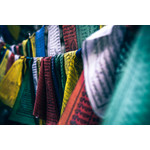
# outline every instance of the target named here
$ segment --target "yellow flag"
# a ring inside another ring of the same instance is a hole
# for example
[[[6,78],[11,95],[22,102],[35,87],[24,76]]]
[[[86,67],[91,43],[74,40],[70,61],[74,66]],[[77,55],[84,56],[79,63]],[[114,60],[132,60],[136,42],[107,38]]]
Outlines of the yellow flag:
[[[35,39],[35,34],[34,32],[32,36],[30,36],[31,45],[32,49],[32,56],[35,57],[36,57],[36,52]]]
[[[8,61],[9,53],[11,51],[7,50],[0,65],[0,83],[3,78],[5,74],[6,69]]]
[[[25,60],[27,60],[23,57],[20,59],[19,59],[13,63],[12,67],[9,69],[7,73],[4,77],[0,83],[0,99],[2,102],[3,103],[8,106],[12,108],[15,102],[17,96],[20,89],[21,84],[22,80],[23,64],[25,64]]]
[[[64,93],[62,105],[61,111],[61,115],[62,115],[64,111],[68,101],[73,91],[80,76],[81,72],[83,68],[82,61],[82,59],[78,58],[76,55],[76,51],[72,51],[74,52],[71,52],[64,54],[65,72],[66,70],[66,81]]]

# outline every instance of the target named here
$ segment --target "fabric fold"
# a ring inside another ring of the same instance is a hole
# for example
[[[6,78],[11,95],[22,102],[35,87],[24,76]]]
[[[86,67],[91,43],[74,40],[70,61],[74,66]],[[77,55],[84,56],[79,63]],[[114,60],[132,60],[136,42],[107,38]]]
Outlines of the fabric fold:
[[[58,125],[94,125],[98,124],[100,120],[99,119],[95,114],[93,111],[88,98],[87,94],[85,90],[84,76],[84,72],[82,71],[81,75],[78,81],[76,86],[71,95],[67,104],[64,112],[58,123]]]
[[[150,79],[149,81],[150,73],[150,44],[149,46],[150,40],[150,28],[147,26],[143,26],[140,30],[131,50],[130,53],[126,66],[124,68],[124,72],[120,81],[117,85],[115,90],[111,99],[111,103],[108,106],[108,110],[106,111],[105,118],[103,124],[106,125],[146,125],[150,124],[149,115],[150,117],[150,91],[149,93],[150,85]]]
[[[74,52],[69,52],[68,54],[64,54],[65,67],[66,77],[66,83],[64,93],[62,105],[61,111],[61,115],[62,115],[64,111],[68,101],[71,95],[80,76],[81,72],[83,68],[82,59],[76,57],[76,51],[72,51]]]
[[[25,64],[27,68],[24,76],[23,79],[18,95],[15,103],[10,116],[9,119],[9,120],[18,122],[22,124],[33,125],[37,124],[35,122],[35,120],[33,115],[33,110],[35,97],[33,81],[32,72],[32,63],[33,59],[31,58],[27,58],[26,60],[26,64]]]
[[[92,107],[97,116],[104,118],[104,113],[108,103],[114,87],[115,83],[115,76],[119,55],[123,45],[126,33],[126,27],[124,26],[106,26],[96,32],[89,37],[83,42],[82,53],[83,57],[84,71],[86,90]]]

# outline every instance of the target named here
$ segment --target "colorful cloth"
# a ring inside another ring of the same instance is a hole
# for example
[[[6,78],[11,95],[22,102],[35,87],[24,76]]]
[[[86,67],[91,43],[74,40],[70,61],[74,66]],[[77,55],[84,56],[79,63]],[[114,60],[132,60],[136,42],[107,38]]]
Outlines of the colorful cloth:
[[[23,52],[23,56],[27,56],[27,50],[26,52],[27,46],[26,47],[28,40],[28,39],[24,40],[23,39],[22,46]]]
[[[71,51],[77,50],[78,49],[77,40],[76,33],[76,29],[75,25],[64,25],[62,26],[63,30],[63,35],[64,39],[65,47],[66,52]]]
[[[60,65],[61,77],[61,81],[63,93],[64,93],[65,86],[66,82],[66,76],[64,62],[64,54],[61,54],[60,57]],[[62,94],[62,96],[63,96],[63,95]]]
[[[61,53],[61,49],[60,36],[59,25],[50,25],[47,27],[48,31],[48,46],[47,44],[48,50],[48,56],[53,56],[57,55]]]
[[[37,72],[38,74],[37,69],[37,58],[35,56],[33,59],[32,68],[33,80],[35,92],[35,96],[36,94],[37,90],[38,78]]]
[[[9,56],[9,52],[11,51],[7,50],[6,51],[6,52],[0,65],[0,82],[1,82],[5,74],[7,67],[8,60]]]
[[[73,53],[70,52],[64,56],[65,63],[66,77],[67,77],[66,82],[64,93],[63,102],[62,101],[61,115],[62,115],[64,111],[68,101],[73,91],[80,76],[81,72],[83,68],[81,67],[83,67],[82,63],[82,59],[81,59],[77,57],[76,56],[76,51],[71,52]]]
[[[9,70],[0,83],[0,100],[6,105],[12,108],[15,102],[17,96],[20,89],[21,84],[22,80],[22,72],[24,72],[25,68],[25,66],[23,71],[23,66],[25,59],[24,57],[21,57],[21,59],[19,59],[13,63],[12,67]]]
[[[122,44],[123,44],[126,31],[126,30],[125,26],[105,26],[100,30],[96,32],[86,39],[83,43],[82,51],[84,67],[84,71],[86,90],[92,107],[95,113],[100,117],[104,117],[104,113],[108,102],[113,90],[115,81],[115,76],[119,55],[119,54],[122,48]]]
[[[36,57],[36,51],[35,38],[35,33],[33,33],[33,35],[29,37],[30,39],[32,52],[32,56],[35,57]]]
[[[40,118],[40,119],[45,120],[47,125],[54,125],[58,123],[59,115],[58,111],[57,104],[54,91],[52,80],[51,65],[51,57],[46,57],[41,60],[40,74],[39,78],[37,91],[36,98],[35,102],[33,115]]]
[[[55,57],[55,69],[56,79],[58,83],[58,90],[60,99],[59,104],[60,104],[59,108],[61,108],[58,110],[61,110],[63,97],[63,92],[64,92],[62,87],[61,78],[61,74],[62,74],[61,70],[60,57],[63,55],[61,54],[57,55]]]
[[[60,98],[59,88],[58,81],[56,76],[55,67],[55,58],[54,55],[51,59],[51,65],[52,79],[54,87],[56,99],[57,99],[57,102],[59,114],[60,115],[61,108],[62,102],[62,100]]]
[[[127,66],[125,67],[125,71],[120,81],[116,87],[116,89],[112,97],[111,102],[108,107],[103,124],[116,125],[149,125],[150,123],[150,118],[149,120],[150,112],[150,91],[149,93],[150,85],[150,79],[149,81],[150,73],[150,52],[149,54],[150,47],[149,42],[150,44],[150,30],[149,26],[143,26],[139,32],[138,36],[136,39],[131,51],[129,58],[127,62]]]
[[[82,48],[82,45],[83,41],[93,33],[98,30],[99,30],[99,25],[76,25],[76,32],[77,38],[78,48]]]
[[[15,55],[12,53],[11,53],[9,58],[8,59],[7,65],[5,73],[6,74],[11,67],[15,60]]]
[[[45,53],[45,36],[44,38],[45,27],[44,26],[39,30],[37,31],[35,37],[36,51],[36,57],[45,57],[46,56]]]
[[[35,97],[33,81],[32,74],[32,58],[27,58],[26,61],[27,69],[25,75],[24,75],[22,83],[15,103],[11,114],[9,118],[9,120],[15,121],[20,123],[23,124],[31,125],[35,125],[35,120],[33,115],[33,110]]]
[[[91,106],[85,90],[84,75],[84,73],[82,72],[80,77],[74,90],[71,96],[70,97],[64,112],[58,123],[58,125],[95,125],[99,123],[99,119],[94,113]]]

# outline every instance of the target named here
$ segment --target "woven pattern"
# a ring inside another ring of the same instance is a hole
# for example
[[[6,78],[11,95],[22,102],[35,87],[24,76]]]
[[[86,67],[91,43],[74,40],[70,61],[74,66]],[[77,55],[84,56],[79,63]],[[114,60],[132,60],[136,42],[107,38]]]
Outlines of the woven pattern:
[[[86,39],[83,43],[82,54],[83,54],[84,70],[85,80],[86,90],[91,104],[94,111],[99,117],[103,117],[108,102],[113,90],[115,81],[115,75],[120,52],[123,44],[126,31],[126,28],[123,26],[105,26],[100,30],[96,32]]]
[[[51,57],[46,57],[48,58],[43,58],[41,61],[40,75],[39,78],[37,92],[34,108],[34,110],[33,114],[37,117],[38,117],[43,120],[46,120],[46,124],[52,125],[57,124],[59,116],[56,99],[55,96],[52,80],[51,65]]]
[[[53,56],[57,55],[61,53],[61,49],[60,36],[59,26],[57,25],[50,25],[46,28],[48,28],[48,56]]]
[[[36,57],[45,57],[46,56],[45,53],[45,43],[44,34],[45,30],[44,25],[41,29],[36,32],[35,40],[36,48]]]
[[[16,101],[11,114],[9,118],[9,120],[15,121],[20,123],[22,124],[35,125],[35,122],[33,114],[33,110],[35,97],[33,81],[32,74],[32,59],[30,58],[29,60],[29,57],[26,61],[27,65],[27,69],[22,82],[19,93],[18,94]]]
[[[150,85],[150,79],[149,81],[150,73],[150,44],[149,46],[150,40],[150,28],[147,26],[143,26],[140,31],[131,51],[129,59],[127,62],[127,66],[123,69],[125,69],[125,71],[122,77],[122,78],[118,84],[111,100],[111,102],[106,113],[104,123],[102,124],[130,125],[143,125],[150,124],[150,118],[149,120],[150,112],[150,91],[149,93]]]
[[[35,91],[35,95],[36,95],[37,89],[38,78],[37,75],[38,77],[37,72],[37,58],[33,58],[32,70],[33,78],[34,87]]]
[[[76,50],[78,49],[77,42],[76,32],[76,28],[75,25],[64,25],[62,26],[63,30],[63,35],[65,44],[65,48],[66,52]]]
[[[99,30],[99,26],[97,25],[76,25],[76,34],[77,38],[78,48],[81,48],[82,46],[82,42],[89,36],[96,31]]]
[[[83,67],[82,63],[82,59],[76,57],[76,53],[74,51],[73,55],[74,54],[72,58],[73,59],[70,59],[69,67],[67,68],[70,70],[66,71],[66,73],[67,77],[66,82],[64,93],[63,101],[62,104],[61,115],[62,115],[64,111],[68,101],[73,91],[80,76],[81,72],[83,68],[81,67]]]
[[[74,90],[68,102],[64,112],[61,118],[60,119],[58,124],[61,125],[95,125],[99,123],[99,119],[94,113],[91,106],[85,90],[84,78],[84,74],[83,71]]]
[[[24,59],[22,58],[23,59],[18,59],[18,60],[14,62],[12,66],[4,77],[0,83],[0,100],[6,105],[12,108],[14,104],[20,88],[22,80],[22,75],[23,65]]]

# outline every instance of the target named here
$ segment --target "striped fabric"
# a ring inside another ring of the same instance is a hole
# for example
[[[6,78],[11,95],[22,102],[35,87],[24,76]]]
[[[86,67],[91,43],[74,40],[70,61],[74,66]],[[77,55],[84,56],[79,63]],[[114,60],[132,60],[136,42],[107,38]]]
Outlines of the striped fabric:
[[[82,42],[89,36],[96,31],[99,30],[99,25],[76,25],[76,32],[77,38],[78,48],[82,48]]]
[[[59,25],[50,25],[47,27],[48,31],[48,46],[47,44],[48,50],[48,56],[54,56],[61,53],[61,49],[60,36]]]
[[[9,70],[0,83],[0,100],[6,105],[12,108],[15,102],[17,96],[20,89],[21,84],[22,80],[23,64],[25,60],[23,56],[21,59],[19,59],[13,63],[12,67]]]
[[[74,90],[71,96],[70,97],[64,112],[58,123],[58,125],[95,125],[99,123],[99,119],[94,113],[91,106],[85,90],[84,75],[84,73],[82,72],[80,77]]]
[[[35,125],[35,122],[33,114],[33,110],[35,97],[33,81],[32,74],[32,58],[27,58],[26,62],[27,66],[27,69],[22,82],[17,98],[11,114],[9,118],[9,120],[15,121],[20,123],[23,124],[31,125]]]
[[[115,74],[119,56],[120,50],[121,52],[122,45],[124,41],[126,30],[125,26],[105,26],[100,30],[96,32],[89,37],[83,42],[83,46],[82,50],[84,67],[84,71],[86,90],[92,107],[95,113],[100,117],[104,117],[104,113],[108,102],[113,90],[115,81]]]
[[[1,82],[5,74],[7,67],[7,65],[9,57],[9,52],[11,51],[7,50],[6,51],[6,52],[0,65],[0,82]]]
[[[76,50],[78,49],[77,40],[76,33],[76,29],[75,25],[64,25],[62,26],[63,30],[63,39],[64,37],[65,48],[66,52]]]
[[[51,65],[51,57],[45,57],[47,58],[43,58],[41,61],[40,75],[39,78],[37,91],[36,98],[35,102],[33,115],[40,118],[40,119],[45,120],[47,125],[53,125],[57,124],[59,118],[59,114],[58,111],[57,104],[54,91],[52,80]]]
[[[45,29],[44,25],[41,29],[36,32],[35,40],[36,48],[36,57],[45,57],[46,56],[45,53],[45,38],[44,35]]]
[[[37,69],[37,58],[35,56],[33,59],[32,68],[33,80],[35,92],[35,96],[37,91],[38,78],[37,75],[38,77],[37,72],[38,74]]]
[[[68,101],[73,91],[80,76],[81,72],[83,68],[82,61],[83,60],[77,57],[76,56],[76,51],[75,51],[71,53],[69,51],[69,54],[71,54],[66,57],[65,55],[64,58],[65,59],[67,58],[69,60],[68,62],[65,60],[65,67],[67,79],[66,78],[66,83],[65,87],[63,100],[62,104],[61,115],[62,115],[64,111]],[[69,56],[69,58],[67,57]]]
[[[149,26],[142,26],[140,30],[132,48],[127,63],[126,67],[124,69],[125,71],[120,81],[116,87],[116,89],[112,97],[111,102],[108,107],[103,124],[116,125],[150,125],[150,118],[149,120],[150,112],[150,80],[150,43],[150,30]]]

